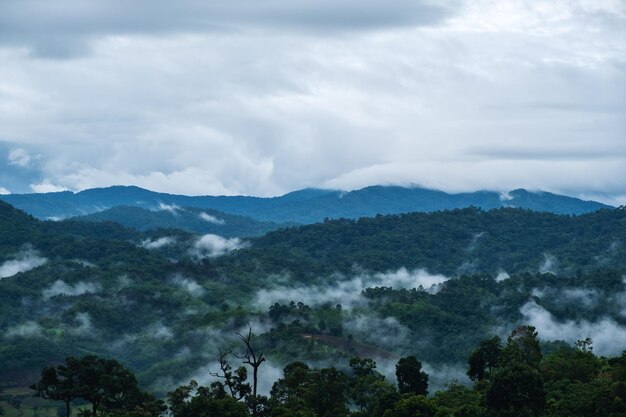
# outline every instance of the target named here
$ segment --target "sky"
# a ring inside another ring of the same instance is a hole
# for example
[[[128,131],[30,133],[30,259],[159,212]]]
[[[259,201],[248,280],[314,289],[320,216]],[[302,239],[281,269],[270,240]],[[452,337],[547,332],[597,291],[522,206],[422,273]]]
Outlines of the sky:
[[[185,194],[239,194],[271,196],[306,187],[353,189],[376,184],[416,185],[448,191],[539,189],[621,204],[626,203],[626,0],[384,0],[266,0],[262,1],[150,0],[1,0],[0,5],[0,193],[45,192],[131,184],[158,191]]]

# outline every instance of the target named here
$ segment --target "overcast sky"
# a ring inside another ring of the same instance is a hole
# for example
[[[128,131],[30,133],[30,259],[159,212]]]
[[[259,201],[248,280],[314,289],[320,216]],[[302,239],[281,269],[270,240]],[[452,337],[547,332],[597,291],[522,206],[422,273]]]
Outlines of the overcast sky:
[[[159,191],[189,194],[226,194],[275,195],[305,187],[359,188],[371,184],[413,184],[450,191],[539,189],[626,203],[626,1],[622,0],[298,0],[230,0],[226,2],[199,0],[1,0],[0,5],[0,192],[74,190],[118,184],[133,184]]]

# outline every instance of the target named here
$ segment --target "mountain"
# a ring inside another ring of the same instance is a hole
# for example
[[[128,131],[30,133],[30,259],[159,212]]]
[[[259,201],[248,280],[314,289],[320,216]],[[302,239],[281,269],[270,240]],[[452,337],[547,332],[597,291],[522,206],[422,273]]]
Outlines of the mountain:
[[[305,224],[319,222],[326,218],[356,218],[381,214],[395,214],[411,212],[429,212],[474,206],[486,209],[505,207],[515,207],[562,214],[582,214],[609,207],[600,203],[544,192],[531,192],[521,189],[515,190],[505,194],[487,191],[453,194],[422,188],[410,188],[394,186],[373,186],[349,192],[332,190],[306,189],[293,192],[279,197],[265,198],[242,196],[188,196],[159,193],[132,186],[116,186],[87,190],[76,193],[66,192],[35,194],[21,194],[1,195],[1,199],[41,219],[62,218],[86,215],[117,206],[131,206],[154,210],[168,206],[191,207],[216,210],[225,213],[249,217],[259,221],[280,223],[292,222]]]
[[[205,234],[214,234],[226,237],[246,237],[259,236],[276,229],[296,225],[292,223],[284,224],[259,221],[248,217],[229,214],[210,209],[202,209],[191,207],[168,206],[165,210],[162,205],[160,210],[149,210],[141,207],[125,206],[119,206],[84,216],[73,218],[78,221],[101,222],[105,221],[113,222],[142,231],[161,229],[177,229],[194,233]]]
[[[579,271],[607,268],[623,268],[626,257],[626,209],[606,209],[578,216],[561,215],[511,208],[504,208],[485,211],[474,208],[437,212],[379,216],[371,218],[329,220],[321,223],[274,231],[253,240],[250,248],[242,250],[232,256],[238,263],[240,274],[247,270],[253,275],[258,273],[260,267],[267,276],[289,270],[303,281],[316,280],[321,276],[330,276],[336,272],[350,275],[357,267],[368,271],[385,271],[403,267],[411,269],[425,268],[434,273],[456,276],[466,273],[497,274],[499,270],[514,273],[556,272],[574,274]]]
[[[262,372],[297,360],[341,366],[361,347],[371,352],[384,352],[387,357],[413,354],[443,375],[465,378],[465,360],[476,344],[498,332],[507,334],[521,324],[538,326],[546,350],[558,339],[571,343],[589,336],[594,339],[594,351],[601,355],[618,354],[626,338],[625,294],[626,209],[601,210],[575,217],[508,208],[485,211],[474,208],[429,213],[377,216],[372,218],[327,220],[323,223],[273,231],[263,236],[244,240],[195,235],[173,230],[139,231],[108,222],[66,221],[41,221],[0,202],[0,385],[35,382],[26,378],[47,364],[60,363],[66,356],[90,354],[117,358],[136,373],[141,383],[164,393],[181,382],[207,374],[221,351],[239,349],[237,334],[252,324],[257,348],[269,359]],[[393,369],[393,364],[381,363],[380,369]]]

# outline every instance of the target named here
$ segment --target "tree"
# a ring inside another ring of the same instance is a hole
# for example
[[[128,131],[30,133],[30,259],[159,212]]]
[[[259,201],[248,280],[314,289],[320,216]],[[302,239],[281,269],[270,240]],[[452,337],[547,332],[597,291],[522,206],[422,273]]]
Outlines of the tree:
[[[312,369],[302,362],[295,362],[284,367],[283,377],[275,382],[271,391],[271,400],[273,404],[272,415],[309,415],[321,417],[339,417],[347,415],[346,400],[346,375],[334,368]]]
[[[241,366],[234,371],[233,371],[231,366],[227,360],[228,353],[220,351],[219,364],[221,373],[217,372],[209,372],[211,376],[219,378],[224,380],[224,384],[229,390],[232,397],[239,401],[250,394],[251,388],[250,384],[246,382],[247,380],[247,369],[243,366]]]
[[[503,417],[538,416],[542,413],[545,407],[546,396],[543,378],[539,371],[539,367],[542,357],[535,328],[531,326],[520,326],[514,330],[508,338],[506,347],[502,351],[498,363],[498,368],[492,373],[486,395],[486,405],[496,416]]]
[[[100,358],[93,355],[89,355],[78,359],[71,357],[66,360],[68,370],[76,377],[76,383],[74,390],[76,397],[84,399],[92,404],[92,415],[96,417],[100,406],[107,410],[121,410],[130,408],[140,403],[140,392],[134,375],[115,360]]]
[[[236,356],[241,359],[242,359],[244,364],[250,365],[253,371],[252,396],[252,413],[253,417],[257,417],[257,409],[256,405],[258,382],[258,369],[266,359],[263,353],[258,352],[252,345],[252,336],[253,338],[252,328],[248,322],[248,330],[247,334],[243,335],[239,333],[236,333],[244,344],[245,346],[245,350],[243,354]]]
[[[431,400],[422,395],[409,394],[405,394],[393,407],[392,409],[386,411],[383,415],[383,417],[434,417],[436,412],[436,407]]]
[[[396,375],[398,383],[398,389],[401,394],[405,394],[410,393],[418,395],[428,395],[428,374],[422,371],[422,365],[415,356],[409,356],[400,359],[396,365]]]
[[[542,355],[537,336],[538,336],[535,328],[531,326],[521,326],[513,330],[508,338],[506,347],[504,348],[500,357],[501,365],[506,366],[513,363],[522,363],[537,369],[542,359]]]
[[[384,376],[375,371],[376,366],[376,362],[371,359],[365,359],[356,357],[349,360],[349,364],[353,374],[350,383],[350,397],[359,410],[359,415],[376,416],[375,411],[379,413],[383,411],[379,405],[382,400],[387,398],[390,394],[395,392],[395,388],[385,380]]]
[[[485,397],[487,408],[492,411],[495,416],[502,417],[513,417],[540,416],[545,407],[546,392],[545,392],[542,378],[538,370],[523,363],[514,363],[495,372],[492,377]]]
[[[71,411],[70,404],[75,399],[84,399],[92,404],[91,413],[83,410],[82,414],[97,417],[98,412],[101,408],[106,412],[113,412],[116,416],[133,417],[157,417],[165,410],[163,402],[148,393],[141,391],[133,374],[116,361],[111,359],[104,359],[93,355],[89,355],[81,358],[68,357],[64,365],[44,368],[39,382],[31,387],[43,398],[65,402],[66,407],[64,415],[70,416]]]
[[[210,388],[199,386],[196,381],[191,380],[189,384],[179,387],[172,392],[168,393],[168,397],[169,407],[172,417],[248,417],[247,407],[232,397],[227,395],[223,385],[219,382],[211,384]]]
[[[71,402],[77,398],[76,386],[77,384],[76,374],[74,373],[72,368],[69,368],[63,365],[56,367],[47,367],[42,370],[40,381],[30,387],[36,391],[36,395],[42,398],[58,401],[63,401],[65,404],[65,416],[71,417]]]
[[[469,355],[468,362],[469,367],[467,373],[471,380],[476,381],[481,381],[489,377],[492,372],[498,365],[502,351],[502,343],[500,337],[496,336],[492,338],[482,341],[477,349],[476,349]]]

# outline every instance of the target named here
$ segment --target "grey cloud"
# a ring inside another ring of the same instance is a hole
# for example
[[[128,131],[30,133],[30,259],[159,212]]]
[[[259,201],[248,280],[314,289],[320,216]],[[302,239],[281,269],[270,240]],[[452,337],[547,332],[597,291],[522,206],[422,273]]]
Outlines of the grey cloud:
[[[330,31],[300,31],[283,19],[281,25],[259,12],[256,18],[277,30],[268,30],[238,11],[243,3],[223,4],[185,3],[167,15],[170,32],[164,31],[157,17],[166,3],[123,3],[134,12],[121,17],[111,10],[121,3],[96,3],[103,23],[85,18],[64,26],[76,31],[76,39],[93,38],[93,54],[71,62],[31,59],[23,50],[0,47],[0,135],[8,151],[19,147],[40,158],[28,172],[0,157],[0,185],[15,193],[27,190],[82,189],[115,184],[134,184],[159,191],[192,194],[248,194],[269,196],[308,186],[351,189],[373,184],[417,184],[449,191],[508,190],[522,187],[578,195],[601,195],[605,201],[626,201],[624,141],[626,103],[622,89],[626,75],[623,41],[626,25],[605,24],[594,16],[602,14],[624,23],[624,13],[610,3],[555,1],[548,7],[510,0],[506,14],[491,1],[455,1],[455,15],[432,27],[389,25],[338,34]],[[319,9],[350,11],[350,16],[404,14],[413,16],[405,2],[323,2]],[[189,13],[195,7],[225,8],[214,14],[233,30],[200,31],[203,13]],[[16,1],[1,2],[0,19],[12,19],[0,27],[17,37],[20,32]],[[134,17],[155,28],[153,32],[126,31]],[[42,29],[72,14],[43,19],[44,7],[27,18],[44,20]],[[109,20],[115,21],[117,36],[95,36],[108,32]],[[555,102],[577,111],[555,110]],[[279,2],[270,2],[267,10],[279,9]],[[91,12],[74,8],[76,17]],[[348,18],[346,27],[360,27]],[[200,22],[184,20],[187,13]],[[281,14],[295,13],[287,6]]]
[[[103,36],[126,34],[155,34],[234,31],[252,27],[265,30],[273,30],[286,28],[321,32],[332,31],[359,30],[399,26],[428,25],[440,22],[451,11],[432,1],[393,0],[383,3],[372,0],[335,2],[328,0],[315,1],[309,0],[296,2],[281,0],[254,2],[238,0],[226,2],[209,2],[197,0],[184,0],[174,3],[162,0],[145,1],[98,0],[87,3],[77,0],[63,0],[52,2],[37,0],[5,0],[0,5],[0,41],[11,44],[25,45],[31,48],[34,55],[50,58],[69,58],[83,55],[89,51],[90,43]]]

